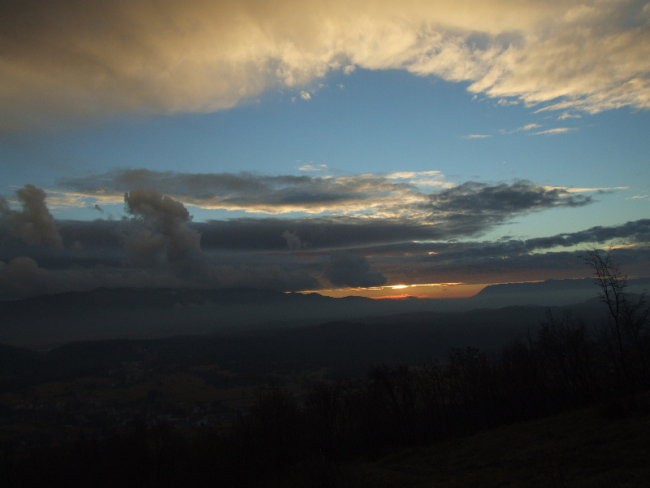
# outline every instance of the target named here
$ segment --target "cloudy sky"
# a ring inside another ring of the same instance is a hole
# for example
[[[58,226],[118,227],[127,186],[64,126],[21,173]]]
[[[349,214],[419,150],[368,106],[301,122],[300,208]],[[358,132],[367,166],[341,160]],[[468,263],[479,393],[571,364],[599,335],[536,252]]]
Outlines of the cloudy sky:
[[[3,1],[0,21],[0,299],[106,286],[253,286],[285,290],[319,290],[332,294],[455,296],[474,292],[484,284],[588,276],[580,257],[587,249],[612,247],[629,276],[650,276],[650,2],[621,0],[563,1],[502,0],[354,1],[122,1]]]

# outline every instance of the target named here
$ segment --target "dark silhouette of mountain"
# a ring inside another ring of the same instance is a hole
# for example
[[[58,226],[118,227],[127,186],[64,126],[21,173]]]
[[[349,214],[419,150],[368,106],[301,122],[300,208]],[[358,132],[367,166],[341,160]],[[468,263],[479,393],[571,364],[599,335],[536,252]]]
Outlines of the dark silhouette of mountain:
[[[243,289],[208,290],[200,289],[97,289],[92,291],[47,295],[16,301],[0,302],[0,343],[46,348],[70,342],[123,338],[149,338],[216,333],[227,334],[263,328],[302,327],[336,321],[358,321],[401,314],[453,313],[481,309],[496,309],[514,305],[544,307],[579,303],[598,296],[598,288],[589,280],[556,280],[539,283],[522,283],[489,286],[473,298],[439,300],[429,299],[375,300],[359,297],[333,298],[315,294],[286,293],[269,290]],[[632,280],[629,290],[641,290],[649,284],[650,280]],[[503,322],[522,315],[511,309],[501,313]]]
[[[436,304],[429,300],[401,301],[377,301],[360,297],[334,298],[313,294],[286,293],[266,290],[244,289],[211,290],[189,289],[98,289],[91,291],[49,295],[8,302],[0,302],[0,315],[4,318],[0,328],[0,342],[37,347],[47,347],[72,341],[106,339],[121,337],[146,338],[233,331],[237,332],[245,329],[258,328],[263,324],[280,323],[284,326],[290,325],[301,326],[335,320],[349,320],[361,317],[435,308]]]
[[[0,344],[0,378],[4,376],[17,374],[37,368],[42,362],[42,355],[34,351],[22,348],[11,346],[4,344]]]
[[[216,362],[224,368],[259,375],[267,374],[272,369],[283,371],[297,371],[327,369],[334,374],[362,374],[370,364],[427,362],[432,359],[443,359],[451,348],[475,347],[488,352],[495,352],[517,339],[524,342],[535,335],[550,311],[557,317],[569,312],[584,322],[597,325],[605,310],[602,303],[595,300],[574,306],[553,308],[526,306],[456,312],[419,312],[370,317],[364,319],[328,321],[317,325],[305,324],[301,327],[273,324],[257,328],[245,328],[212,334],[176,336],[153,339],[123,339],[71,342],[41,354],[4,345],[0,350],[1,366],[12,373],[38,371],[40,376],[67,377],[104,374],[125,364],[139,364],[143,369],[166,370]],[[317,297],[307,297],[312,301],[321,299]]]
[[[580,290],[593,294],[597,291],[591,279],[566,279],[564,280],[548,280],[540,282],[508,283],[490,285],[483,289],[477,296],[499,295],[517,293],[535,293],[554,292]]]
[[[564,280],[549,280],[541,282],[511,283],[486,286],[479,294],[468,300],[470,308],[483,307],[502,307],[512,305],[530,305],[555,306],[568,305],[586,301],[598,295],[599,290],[592,279],[568,279]],[[632,293],[642,293],[650,288],[650,279],[634,279],[628,281],[627,290]]]

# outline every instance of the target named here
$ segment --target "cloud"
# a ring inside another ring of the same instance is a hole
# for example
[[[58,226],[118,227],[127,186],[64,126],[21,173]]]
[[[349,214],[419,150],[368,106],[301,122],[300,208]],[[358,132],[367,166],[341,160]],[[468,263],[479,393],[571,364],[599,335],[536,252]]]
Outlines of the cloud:
[[[299,237],[302,249],[313,251],[345,248],[366,245],[415,239],[445,238],[444,229],[424,222],[403,221],[391,219],[365,219],[342,217],[330,218],[305,218],[283,219],[276,218],[254,219],[233,219],[222,221],[213,221],[193,224],[202,236],[202,247],[206,252],[224,250],[259,251],[277,251],[291,248],[287,241],[298,242],[289,236]]]
[[[90,290],[100,288],[206,288],[210,289],[239,288],[271,289],[285,291],[305,290],[319,288],[319,284],[306,269],[291,262],[261,263],[222,263],[206,260],[203,272],[190,275],[179,273],[177,268],[166,266],[152,266],[88,265],[83,267],[78,264],[55,268],[45,266],[32,258],[23,256],[10,260],[7,264],[0,260],[0,300],[12,300],[38,295]]]
[[[377,216],[393,214],[406,205],[427,200],[426,196],[409,182],[397,182],[380,175],[366,174],[350,176],[326,177],[285,175],[273,176],[244,173],[230,174],[226,173],[196,174],[151,171],[143,169],[115,171],[101,175],[67,180],[61,183],[74,194],[101,199],[115,198],[132,189],[142,189],[160,191],[188,204],[210,209],[239,210],[255,213],[280,214],[294,212],[301,212],[310,214],[329,213],[356,215],[372,213]],[[427,178],[427,183],[439,181],[441,177]]]
[[[329,169],[327,164],[316,164],[308,163],[302,165],[298,168],[300,171],[313,172],[317,172],[326,171]]]
[[[430,177],[443,178],[444,176],[441,171],[437,170],[430,170],[428,171],[400,171],[387,174],[386,177],[387,179],[406,180],[413,180],[420,177]]]
[[[460,281],[478,283],[513,280],[589,277],[591,272],[584,264],[584,250],[559,251],[558,248],[574,248],[581,245],[588,249],[599,246],[610,246],[614,244],[621,262],[631,274],[638,276],[650,276],[650,219],[642,219],[617,226],[605,227],[598,226],[581,231],[525,240],[475,241],[453,242],[406,242],[355,249],[360,253],[373,256],[373,263],[393,282],[429,282]]]
[[[443,207],[446,212],[452,210],[480,212],[513,213],[560,206],[580,206],[590,203],[590,198],[572,195],[563,188],[548,189],[525,180],[520,180],[512,184],[502,183],[492,185],[484,183],[468,182],[440,193],[432,195],[431,199],[434,207],[438,206]]]
[[[377,271],[372,269],[366,258],[360,255],[349,253],[337,253],[331,256],[331,260],[325,271],[326,276],[333,286],[367,287],[380,286],[386,283],[386,279],[384,275]]]
[[[3,128],[29,127],[65,117],[76,119],[129,112],[148,113],[208,112],[232,107],[269,89],[288,88],[299,92],[333,71],[352,72],[352,67],[374,70],[402,69],[418,75],[468,83],[468,91],[513,103],[518,101],[551,109],[595,112],[622,107],[650,108],[650,77],[648,67],[650,56],[650,11],[644,2],[631,0],[586,3],[576,0],[546,2],[502,0],[487,2],[476,0],[388,1],[328,2],[288,0],[268,6],[253,0],[213,2],[202,0],[148,2],[141,0],[122,2],[55,0],[48,2],[16,0],[4,5],[0,25],[3,52],[0,91]]]
[[[576,130],[575,128],[563,127],[559,127],[557,128],[553,128],[541,131],[535,132],[534,135],[555,135],[567,133]]]
[[[501,281],[512,279],[528,280],[564,277],[587,277],[590,273],[581,259],[585,251],[574,250],[577,245],[589,248],[614,244],[627,244],[625,264],[632,267],[629,272],[639,275],[650,272],[650,218],[608,227],[598,226],[576,232],[524,240],[476,241],[448,241],[449,236],[443,233],[435,234],[432,228],[422,227],[418,230],[405,224],[389,227],[387,223],[367,222],[361,227],[321,222],[291,223],[314,241],[298,252],[305,258],[304,264],[319,262],[314,270],[321,269],[333,286],[379,286],[381,280],[372,271],[382,274],[388,283],[427,283],[461,281],[477,283]],[[282,222],[258,221],[255,233],[251,222],[230,222],[228,228],[220,224],[211,231],[205,231],[217,222],[203,224],[205,252],[241,245],[242,259],[252,259],[245,252],[262,253],[268,250],[278,251],[287,248],[286,242],[272,240]],[[220,244],[214,242],[206,243],[205,232],[214,232],[224,239]],[[557,251],[563,247],[568,251]],[[633,267],[635,256],[637,267]],[[232,239],[228,245],[226,239]]]
[[[502,135],[510,135],[522,132],[529,132],[533,130],[538,129],[542,127],[539,123],[530,123],[513,129],[508,130],[504,129],[500,129],[499,132]]]
[[[139,288],[154,287],[167,288],[188,286],[186,282],[180,279],[167,269],[148,269],[99,266],[91,267],[46,268],[39,265],[37,261],[29,257],[19,257],[11,260],[7,263],[0,262],[0,300],[11,300],[40,295],[89,290],[102,287],[109,288]]]
[[[126,243],[130,253],[135,259],[160,260],[174,262],[192,257],[200,254],[200,234],[186,225],[191,217],[183,204],[159,193],[151,190],[135,190],[125,194],[124,198],[127,212],[142,220],[143,226],[138,232],[128,236]]]
[[[305,101],[309,101],[312,99],[312,95],[309,91],[303,90],[301,90],[299,94],[301,99]]]
[[[439,171],[400,172],[383,175],[368,174],[342,177],[272,176],[248,174],[189,174],[140,170],[125,170],[63,182],[86,201],[96,195],[100,198],[125,198],[127,212],[135,217],[134,221],[98,224],[97,235],[103,235],[99,242],[109,242],[108,229],[129,243],[134,257],[140,253],[156,260],[170,261],[199,253],[201,239],[205,248],[226,249],[246,248],[283,249],[299,235],[302,242],[319,249],[349,244],[365,245],[370,243],[393,242],[403,239],[444,239],[476,235],[516,216],[552,208],[584,206],[594,201],[585,192],[616,190],[611,188],[573,188],[537,185],[525,180],[493,184],[469,182],[450,187]],[[252,218],[193,224],[185,205],[189,203],[207,208],[240,209],[253,213],[264,212],[278,214],[292,212],[291,218],[275,219]],[[91,233],[83,231],[83,225],[63,223],[62,232],[66,246],[75,245],[83,246]],[[152,188],[161,187],[162,193]]]
[[[617,241],[623,241],[631,245],[650,245],[650,219],[642,219],[615,226],[598,226],[580,231],[524,240],[510,239],[494,241],[432,242],[409,242],[364,248],[359,248],[360,252],[374,255],[401,256],[406,255],[419,256],[423,259],[451,260],[460,261],[470,258],[488,256],[500,258],[504,256],[511,256],[562,247],[573,247],[584,244],[588,246],[607,245]]]
[[[21,212],[11,210],[6,200],[0,197],[0,224],[7,226],[11,235],[30,245],[58,248],[62,246],[61,238],[56,224],[46,204],[46,195],[43,190],[32,185],[25,185],[24,187],[16,191],[16,197],[22,208]]]
[[[536,123],[529,123],[515,130],[520,131],[530,131],[541,127],[541,125]]]
[[[20,257],[14,259],[7,263],[0,261],[0,290],[5,297],[12,298],[18,298],[34,294],[42,294],[54,291],[58,291],[59,287],[55,284],[50,282],[47,271],[39,268],[37,263],[33,259],[26,257]]]
[[[470,182],[429,195],[414,212],[419,218],[372,218],[334,215],[317,217],[267,218],[244,218],[193,223],[187,219],[186,210],[177,209],[178,217],[172,221],[171,230],[166,230],[170,225],[144,221],[140,218],[126,221],[99,220],[92,222],[63,222],[59,224],[66,247],[76,246],[85,249],[99,249],[104,256],[108,253],[107,247],[119,247],[126,237],[149,231],[156,238],[144,239],[164,249],[164,242],[180,232],[176,226],[191,234],[192,254],[196,253],[195,243],[200,234],[201,251],[208,253],[230,251],[253,252],[280,251],[290,249],[294,251],[342,249],[418,240],[423,241],[442,240],[466,237],[484,232],[514,216],[550,208],[583,206],[591,202],[592,198],[562,187],[544,187],[522,181],[509,184],[489,184]]]
[[[440,170],[426,170],[424,171],[400,171],[387,174],[385,178],[389,180],[395,180],[410,184],[419,188],[424,188],[428,187],[433,188],[450,188],[456,185],[446,179],[445,175]]]
[[[48,247],[31,247],[10,242],[5,238],[6,228],[0,228],[0,256],[4,259],[0,263],[0,299],[12,299],[35,295],[107,287],[186,287],[217,288],[240,287],[292,290],[316,288],[318,283],[310,270],[291,254],[282,257],[247,254],[244,259],[236,258],[231,254],[205,253],[200,245],[200,234],[197,228],[191,226],[191,216],[182,203],[152,190],[135,190],[125,194],[124,199],[127,212],[133,218],[120,220],[99,220],[88,222],[62,221],[61,246],[54,252]],[[285,234],[284,238],[297,249],[302,245],[297,235]],[[0,200],[1,208],[8,209],[5,200]],[[34,187],[33,194],[40,195],[43,191]]]
[[[30,245],[22,240],[8,238],[13,230],[5,224],[0,229],[0,299],[12,299],[41,294],[106,287],[188,287],[211,288],[248,287],[284,290],[302,290],[333,286],[372,287],[386,283],[454,281],[482,282],[539,278],[585,276],[584,266],[575,251],[557,252],[557,248],[569,248],[582,244],[596,245],[615,244],[624,264],[635,263],[634,273],[650,273],[650,218],[611,227],[595,227],[581,231],[525,240],[479,241],[455,242],[451,239],[479,234],[517,214],[562,206],[579,206],[590,202],[590,197],[555,187],[546,188],[522,181],[513,183],[490,184],[470,182],[428,195],[427,220],[346,217],[239,219],[195,223],[182,203],[152,190],[133,190],[124,195],[127,212],[132,216],[121,220],[63,221],[56,223],[62,245],[57,248]],[[26,198],[45,204],[42,190],[34,187]],[[0,207],[6,217],[21,213],[12,210],[4,199],[0,199]],[[396,179],[413,177],[409,172],[391,175]]]
[[[566,112],[563,112],[558,116],[558,120],[580,119],[582,116],[578,114],[565,111]]]
[[[572,246],[584,243],[597,243],[601,244],[616,239],[625,239],[629,242],[642,243],[650,243],[650,219],[642,219],[635,221],[631,221],[621,225],[606,227],[598,226],[582,231],[571,233],[560,234],[550,237],[531,239],[525,242],[528,249],[546,249],[557,246]]]
[[[526,181],[489,185],[470,181],[456,186],[445,180],[443,174],[436,170],[415,172],[403,171],[386,175],[368,174],[332,177],[282,175],[272,176],[249,173],[229,174],[225,173],[197,174],[152,171],[143,169],[113,171],[105,174],[65,180],[61,184],[75,194],[90,198],[106,199],[115,198],[135,188],[144,190],[159,191],[187,204],[209,209],[242,210],[250,213],[279,215],[289,213],[318,214],[324,217],[347,217],[385,220],[393,219],[418,221],[422,223],[456,222],[461,216],[474,222],[476,215],[486,216],[486,203],[491,204],[492,218],[487,223],[475,222],[480,229],[518,213],[527,213],[553,207],[585,205],[592,201],[587,197],[576,195],[564,188],[538,186]],[[521,205],[514,206],[516,198]],[[460,208],[463,201],[467,208]]]
[[[544,188],[548,190],[558,189],[564,191],[568,193],[588,193],[597,192],[601,193],[617,191],[622,191],[630,189],[628,186],[606,187],[577,187],[561,186],[545,185]]]
[[[492,137],[492,135],[488,134],[469,134],[462,137],[469,139],[484,139]]]
[[[297,234],[290,231],[286,230],[282,233],[282,237],[286,240],[287,245],[290,250],[295,251],[302,249],[305,245]]]
[[[225,221],[211,221],[203,223],[190,223],[191,228],[201,235],[201,248],[204,253],[239,252],[243,254],[287,251],[287,250],[317,253],[338,249],[353,249],[370,254],[426,254],[431,251],[449,256],[452,248],[444,242],[457,236],[448,233],[446,227],[410,222],[343,219],[233,219]],[[525,240],[507,240],[489,244],[481,244],[481,248],[494,255],[504,252],[530,252],[562,246],[567,247],[582,244],[604,244],[616,239],[637,243],[650,242],[650,219],[643,219],[615,226],[604,227],[600,226],[581,231]],[[121,255],[114,251],[122,248],[124,235],[134,232],[139,222],[97,220],[92,222],[66,221],[60,223],[61,232],[67,249],[75,247],[75,256],[79,257],[96,254],[104,257],[115,256],[114,260],[119,260]],[[454,249],[464,249],[471,242],[456,243]],[[38,260],[43,261],[48,254],[39,254]],[[480,253],[477,247],[471,247],[471,253]]]
[[[457,232],[466,235],[482,231],[493,225],[500,223],[517,214],[528,213],[556,207],[574,207],[586,205],[592,202],[591,197],[578,194],[574,194],[562,188],[546,188],[521,179],[511,184],[502,183],[492,185],[475,182],[467,182],[452,188],[430,195],[430,202],[431,218],[443,219],[448,232],[452,234]]]
[[[0,196],[0,217],[5,218],[6,216],[11,214],[11,210],[8,202],[4,197]]]
[[[404,171],[381,175],[366,174],[340,177],[293,176],[289,175],[270,176],[247,173],[231,174],[190,174],[141,170],[124,170],[62,182],[73,191],[86,197],[120,195],[132,188],[158,188],[179,202],[212,209],[243,210],[252,214],[292,214],[290,219],[233,219],[190,227],[200,230],[204,247],[223,249],[251,248],[285,249],[288,242],[297,242],[286,237],[295,235],[315,249],[336,248],[344,243],[361,245],[384,242],[395,242],[401,239],[446,239],[477,235],[516,216],[558,207],[575,207],[590,204],[594,199],[571,188],[536,185],[525,180],[492,184],[468,182],[455,186],[446,181],[439,171]],[[147,227],[134,242],[141,243],[145,256],[153,256],[152,249],[166,249],[165,237],[159,233],[152,235]]]
[[[516,100],[511,100],[503,98],[501,98],[497,100],[497,105],[502,106],[515,106],[520,104],[520,101]]]
[[[413,282],[429,283],[433,279],[437,282],[452,281],[470,283],[484,283],[530,281],[553,279],[565,279],[588,278],[592,277],[592,270],[587,267],[584,261],[585,251],[553,251],[542,253],[528,253],[500,256],[485,255],[469,257],[464,260],[436,260],[407,263],[403,263],[401,268],[396,264],[385,266],[378,262],[382,269],[392,282],[398,282],[407,278]],[[650,275],[650,249],[646,247],[638,249],[615,249],[614,258],[624,272],[634,276],[646,277]]]

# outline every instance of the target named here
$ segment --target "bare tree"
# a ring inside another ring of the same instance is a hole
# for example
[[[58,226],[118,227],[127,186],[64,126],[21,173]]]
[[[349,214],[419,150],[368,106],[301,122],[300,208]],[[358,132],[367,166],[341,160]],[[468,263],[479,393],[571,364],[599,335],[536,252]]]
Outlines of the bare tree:
[[[623,326],[622,322],[626,299],[624,292],[627,285],[627,277],[621,273],[619,268],[612,258],[611,251],[604,252],[595,249],[588,252],[585,258],[586,263],[593,269],[594,275],[594,281],[600,290],[599,296],[601,300],[607,307],[611,320],[613,326],[612,331],[614,336],[616,352],[620,363],[619,366],[625,369],[623,334]]]
[[[627,276],[622,273],[618,265],[613,259],[611,250],[603,251],[594,249],[585,255],[585,261],[592,269],[594,273],[594,282],[600,288],[599,298],[606,306],[608,311],[614,361],[619,375],[619,380],[627,382],[632,381],[629,359],[631,351],[640,345],[642,332],[648,318],[648,310],[644,295],[633,301],[626,292],[628,281]]]

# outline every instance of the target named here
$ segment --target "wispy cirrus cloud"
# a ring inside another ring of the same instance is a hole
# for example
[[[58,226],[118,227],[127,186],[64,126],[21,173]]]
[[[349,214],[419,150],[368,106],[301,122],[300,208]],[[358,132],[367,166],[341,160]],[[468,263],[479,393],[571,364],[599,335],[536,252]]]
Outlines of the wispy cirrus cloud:
[[[522,126],[511,129],[500,129],[499,132],[502,135],[510,135],[525,132],[529,132],[533,130],[538,129],[542,127],[539,123],[529,123]]]
[[[543,187],[549,190],[559,189],[568,193],[582,193],[607,192],[622,191],[629,190],[629,186],[603,187],[583,187],[561,186],[546,185]]]
[[[328,171],[329,169],[328,165],[324,163],[318,164],[309,163],[305,163],[298,167],[299,172],[300,171],[311,172],[319,172]]]
[[[467,82],[469,92],[515,103],[519,101],[548,110],[597,112],[627,106],[650,109],[650,6],[645,1],[619,0],[586,3],[576,0],[546,2],[502,0],[487,2],[476,0],[389,1],[327,2],[288,0],[268,6],[253,0],[214,2],[202,0],[148,2],[139,0],[129,2],[16,0],[4,3],[0,24],[2,51],[0,93],[4,129],[38,125],[49,119],[94,117],[127,112],[150,113],[207,112],[228,108],[272,88],[289,88],[307,99],[312,85],[332,71],[353,72],[355,67],[373,70],[402,69],[421,76],[435,76],[451,82]]]
[[[563,120],[578,119],[582,118],[583,117],[579,114],[566,111],[564,112],[563,112],[558,116],[558,120],[563,121]]]
[[[469,139],[484,139],[492,137],[492,135],[490,134],[476,133],[474,134],[470,134],[463,136],[464,138]]]
[[[517,131],[523,131],[525,132],[540,128],[541,126],[540,124],[534,123],[529,123],[517,129]]]
[[[567,127],[555,127],[557,128],[552,128],[540,131],[535,132],[534,135],[541,136],[552,135],[556,135],[563,134],[577,130],[575,128]]]
[[[563,134],[577,130],[575,127],[559,127],[540,130],[543,126],[538,123],[529,123],[522,126],[511,129],[500,129],[497,133],[503,136],[507,136],[521,133],[538,136]],[[471,134],[463,137],[469,139],[481,139],[491,137],[493,136],[490,134]],[[573,118],[580,118],[578,117],[570,117]]]

